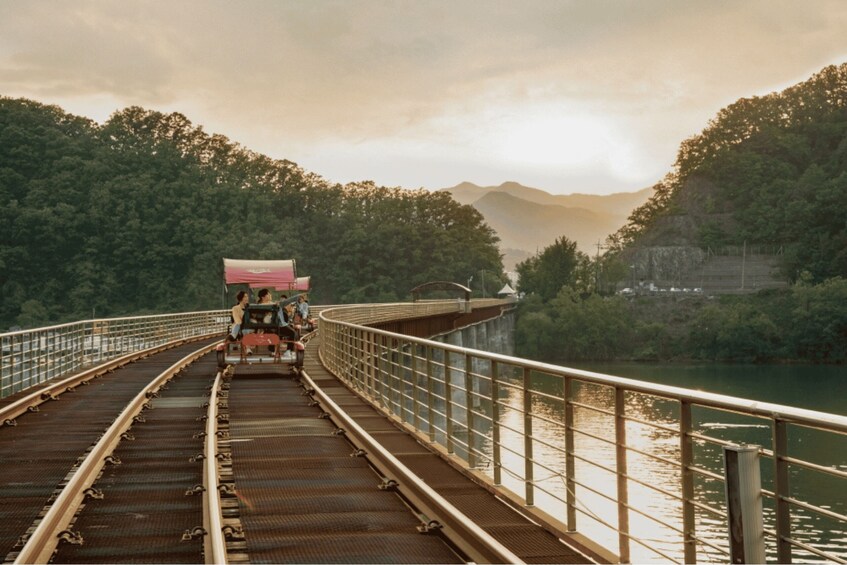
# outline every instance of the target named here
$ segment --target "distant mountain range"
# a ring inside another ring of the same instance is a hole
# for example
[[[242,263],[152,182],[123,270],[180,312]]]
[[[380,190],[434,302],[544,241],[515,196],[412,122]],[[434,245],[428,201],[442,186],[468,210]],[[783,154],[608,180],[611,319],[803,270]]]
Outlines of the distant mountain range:
[[[631,212],[646,201],[652,193],[650,187],[636,192],[605,195],[574,194],[554,195],[542,190],[524,186],[515,182],[506,182],[498,186],[482,187],[466,181],[453,187],[441,189],[450,193],[455,200],[463,204],[470,204],[479,211],[501,239],[500,248],[504,255],[504,267],[512,271],[517,263],[533,255],[563,235],[576,242],[579,250],[593,255],[597,251],[596,244],[623,226]]]

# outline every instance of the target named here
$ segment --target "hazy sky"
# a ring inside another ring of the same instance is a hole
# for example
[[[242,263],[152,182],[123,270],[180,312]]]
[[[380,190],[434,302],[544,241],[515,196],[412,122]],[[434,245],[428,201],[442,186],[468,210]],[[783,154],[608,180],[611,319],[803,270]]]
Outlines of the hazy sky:
[[[194,123],[272,157],[289,159],[334,182],[370,179],[387,186],[442,188],[465,180],[486,186],[512,180],[556,193],[632,191],[651,185],[669,171],[681,140],[699,133],[718,110],[740,97],[769,93],[803,80],[828,64],[847,62],[847,2],[842,0],[578,1],[556,0],[484,1],[442,0],[89,1],[0,0],[0,95],[32,98],[102,122],[113,112],[130,105],[185,114]]]

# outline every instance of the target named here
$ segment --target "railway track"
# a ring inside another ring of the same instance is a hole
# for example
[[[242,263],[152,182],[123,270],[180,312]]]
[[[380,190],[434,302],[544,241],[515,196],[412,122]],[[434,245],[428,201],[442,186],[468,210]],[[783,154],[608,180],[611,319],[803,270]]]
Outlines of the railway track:
[[[3,496],[0,500],[0,542],[6,562],[48,562],[57,547],[56,562],[100,562],[133,561],[202,562],[199,542],[190,559],[181,556],[188,553],[175,539],[179,551],[163,552],[160,558],[136,558],[143,553],[119,524],[128,517],[139,523],[158,523],[170,508],[154,495],[156,478],[152,468],[132,455],[139,452],[149,461],[162,462],[163,439],[145,440],[157,428],[157,421],[172,434],[179,433],[177,411],[191,414],[192,426],[203,430],[203,423],[192,421],[204,412],[198,404],[169,411],[167,398],[190,382],[195,387],[207,388],[216,373],[213,359],[189,366],[209,350],[211,341],[202,344],[190,343],[155,352],[147,352],[137,360],[125,359],[123,367],[108,366],[86,372],[6,404],[0,413],[5,424],[0,430],[0,484]],[[201,465],[196,463],[196,478],[182,474],[172,465],[160,469],[159,479],[179,484],[179,495],[184,498],[184,491],[200,481]],[[122,495],[115,478],[135,473],[136,489]],[[112,508],[112,515],[98,525],[89,522],[97,505]],[[157,554],[162,547],[155,542],[157,526],[152,526],[140,541]],[[175,438],[177,445],[191,445],[192,435]],[[131,510],[133,501],[146,504],[147,512]],[[202,451],[202,440],[193,440],[197,448]],[[202,511],[201,503],[194,503]]]
[[[117,368],[109,367],[84,375],[90,384],[67,380],[0,408],[9,424],[0,428],[0,488],[0,540],[8,563],[84,563],[413,562],[583,562],[547,533],[523,522],[501,503],[463,483],[431,459],[438,459],[324,371],[310,346],[305,370],[291,375],[285,367],[240,365],[220,373],[207,342],[181,345]],[[450,502],[419,478],[405,464],[417,462],[421,473],[459,497]],[[496,540],[489,532],[511,533],[510,548]],[[27,413],[33,402],[41,402],[37,412]]]

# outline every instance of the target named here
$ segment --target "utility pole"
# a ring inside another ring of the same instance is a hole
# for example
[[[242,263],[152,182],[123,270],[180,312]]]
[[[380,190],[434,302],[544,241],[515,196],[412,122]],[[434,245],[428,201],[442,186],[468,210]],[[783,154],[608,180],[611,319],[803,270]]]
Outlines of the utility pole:
[[[601,245],[599,238],[596,245],[597,249],[595,260],[595,291],[598,295],[600,293],[599,272],[600,272],[599,257],[601,248],[605,248],[606,246]]]

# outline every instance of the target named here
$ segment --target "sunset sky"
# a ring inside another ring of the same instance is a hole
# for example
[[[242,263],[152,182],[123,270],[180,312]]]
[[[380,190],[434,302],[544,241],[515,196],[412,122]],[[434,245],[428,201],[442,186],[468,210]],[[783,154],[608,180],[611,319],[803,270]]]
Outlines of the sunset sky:
[[[555,193],[632,191],[652,185],[670,170],[680,141],[700,132],[717,111],[741,97],[765,94],[804,80],[826,65],[847,62],[847,2],[840,0],[778,1],[608,1],[596,0],[448,1],[438,0],[90,1],[0,0],[0,95],[31,98],[103,122],[112,112],[130,105],[182,113],[209,133],[221,133],[258,153],[289,159],[335,183],[369,179],[386,186],[442,188],[467,180],[485,186],[512,180]]]

